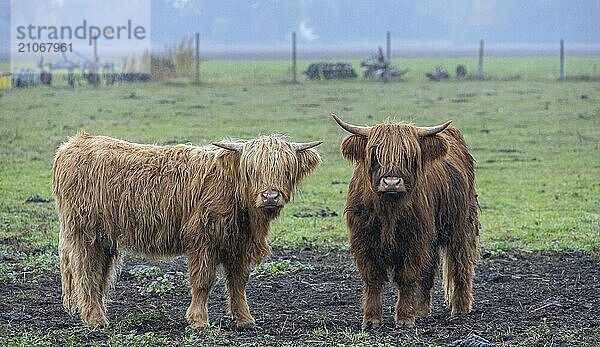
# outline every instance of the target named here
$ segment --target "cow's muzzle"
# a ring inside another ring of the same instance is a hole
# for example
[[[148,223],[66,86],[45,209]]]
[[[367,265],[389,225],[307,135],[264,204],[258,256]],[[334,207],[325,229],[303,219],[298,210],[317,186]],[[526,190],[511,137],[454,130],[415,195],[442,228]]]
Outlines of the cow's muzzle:
[[[284,200],[281,193],[277,191],[270,190],[266,190],[259,194],[257,198],[256,205],[259,208],[270,210],[274,210],[282,208],[284,205]]]
[[[381,179],[377,188],[378,192],[383,193],[406,193],[407,189],[404,183],[404,181],[401,177],[393,176],[386,176]]]

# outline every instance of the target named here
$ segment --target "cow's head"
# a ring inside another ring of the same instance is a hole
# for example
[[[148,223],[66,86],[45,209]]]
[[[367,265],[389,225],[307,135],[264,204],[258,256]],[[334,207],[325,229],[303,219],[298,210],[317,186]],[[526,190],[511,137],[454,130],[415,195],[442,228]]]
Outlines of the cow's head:
[[[283,136],[271,135],[244,142],[223,142],[212,144],[228,151],[224,154],[231,156],[233,160],[226,160],[230,165],[237,166],[237,176],[239,180],[238,193],[240,198],[245,205],[254,210],[272,217],[276,217],[281,209],[290,199],[293,192],[298,186],[302,179],[316,168],[320,162],[320,155],[312,149],[323,142],[319,141],[304,143],[294,143],[285,141]]]
[[[364,176],[370,180],[370,188],[373,192],[390,199],[400,199],[410,195],[412,188],[416,185],[424,166],[430,162],[445,155],[448,149],[448,144],[446,140],[436,134],[444,130],[452,121],[433,127],[416,127],[409,124],[390,122],[368,127],[352,125],[344,122],[334,114],[331,115],[341,127],[352,134],[346,137],[341,146],[342,153],[345,158],[356,163],[364,172]]]

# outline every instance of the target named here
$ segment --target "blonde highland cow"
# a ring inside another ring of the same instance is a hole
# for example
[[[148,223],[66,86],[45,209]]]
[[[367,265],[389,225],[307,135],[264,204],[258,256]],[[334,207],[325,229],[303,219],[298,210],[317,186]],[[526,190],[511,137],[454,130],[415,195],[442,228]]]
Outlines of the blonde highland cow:
[[[251,265],[260,263],[271,252],[267,242],[270,226],[303,178],[319,166],[320,157],[312,148],[322,142],[291,143],[278,136],[261,137],[247,142],[223,142],[204,147],[188,145],[164,146],[136,144],[101,136],[80,133],[61,146],[56,155],[53,170],[53,187],[60,223],[60,263],[64,308],[73,315],[78,311],[83,321],[92,326],[107,326],[106,307],[107,291],[112,281],[118,258],[123,250],[154,256],[187,255],[192,300],[185,317],[192,326],[203,327],[208,323],[207,299],[215,281],[217,265],[222,264],[227,285],[229,309],[240,328],[252,327],[255,323],[247,304],[245,288]]]

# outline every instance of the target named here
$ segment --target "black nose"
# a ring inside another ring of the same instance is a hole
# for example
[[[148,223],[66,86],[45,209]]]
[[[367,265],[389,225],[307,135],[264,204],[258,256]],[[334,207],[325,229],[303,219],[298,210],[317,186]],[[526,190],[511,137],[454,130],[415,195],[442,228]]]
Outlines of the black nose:
[[[276,204],[277,200],[279,199],[280,193],[276,191],[266,191],[261,194],[264,202],[266,204]]]

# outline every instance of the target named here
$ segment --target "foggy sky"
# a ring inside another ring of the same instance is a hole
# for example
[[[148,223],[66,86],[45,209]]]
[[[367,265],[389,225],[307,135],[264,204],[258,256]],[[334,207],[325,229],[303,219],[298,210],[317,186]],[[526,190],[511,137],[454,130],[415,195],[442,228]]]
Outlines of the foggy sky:
[[[196,31],[200,32],[203,47],[224,46],[233,49],[246,46],[279,47],[289,45],[291,31],[297,32],[299,44],[306,48],[334,46],[341,47],[382,45],[386,31],[391,30],[394,44],[417,45],[440,47],[476,45],[479,39],[486,39],[486,45],[523,45],[556,44],[563,37],[569,46],[578,45],[600,46],[600,0],[383,0],[377,1],[355,0],[257,0],[253,1],[221,0],[152,0],[151,17],[152,47],[157,48],[180,41],[183,36],[191,37]],[[9,24],[9,0],[0,0],[0,57],[7,52],[10,35]],[[86,0],[96,2],[100,0]]]
[[[288,42],[290,33],[296,30],[302,43],[325,44],[359,44],[381,39],[387,30],[393,32],[396,40],[408,42],[463,44],[475,42],[482,38],[498,44],[541,44],[557,42],[561,37],[573,44],[600,44],[600,0],[420,0],[381,0],[377,1],[353,0],[305,0],[285,1],[267,0],[247,1],[225,0],[217,1],[187,0],[154,0],[152,14],[153,28],[161,28],[154,31],[154,37],[158,42],[171,40],[186,33],[199,31],[206,44],[248,44],[267,45]]]

